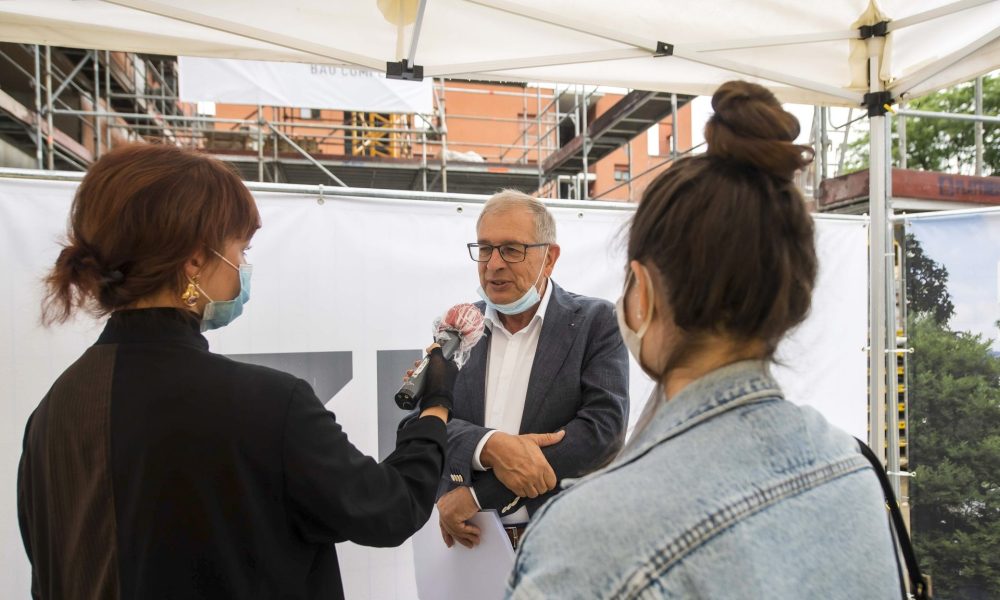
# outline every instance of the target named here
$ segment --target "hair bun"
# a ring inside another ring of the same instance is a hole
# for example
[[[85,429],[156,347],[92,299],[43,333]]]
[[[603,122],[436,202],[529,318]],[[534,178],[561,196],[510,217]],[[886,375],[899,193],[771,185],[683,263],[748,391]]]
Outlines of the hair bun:
[[[58,261],[64,263],[77,273],[95,273],[101,271],[100,261],[93,250],[85,243],[81,241],[71,241],[71,244],[65,246],[61,252]]]
[[[748,164],[775,177],[790,180],[796,171],[812,162],[813,151],[810,147],[793,143],[800,131],[800,125],[795,116],[785,110],[769,90],[760,85],[744,81],[731,81],[721,85],[712,97],[713,116],[709,120],[705,129],[708,155]]]

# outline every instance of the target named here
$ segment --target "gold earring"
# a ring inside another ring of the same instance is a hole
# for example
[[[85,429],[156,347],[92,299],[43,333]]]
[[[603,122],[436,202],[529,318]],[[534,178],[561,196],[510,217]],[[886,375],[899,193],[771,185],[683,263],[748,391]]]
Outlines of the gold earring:
[[[189,283],[182,295],[181,298],[185,305],[193,308],[197,303],[200,296],[197,290],[197,277],[193,280],[189,279]]]

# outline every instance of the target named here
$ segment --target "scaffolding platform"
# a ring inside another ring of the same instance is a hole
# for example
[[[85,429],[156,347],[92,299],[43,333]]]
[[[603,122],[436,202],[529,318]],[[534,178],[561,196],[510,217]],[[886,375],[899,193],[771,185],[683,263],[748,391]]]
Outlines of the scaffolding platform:
[[[521,166],[509,164],[450,162],[442,168],[441,162],[431,161],[425,164],[418,158],[349,157],[325,155],[312,155],[315,159],[349,187],[419,191],[425,190],[424,181],[426,176],[426,191],[443,191],[442,170],[446,173],[448,193],[492,194],[502,189],[514,188],[529,193],[539,188],[539,173],[537,167],[528,165]],[[290,155],[264,160],[264,180],[280,183],[338,185],[313,163],[300,155]],[[258,180],[260,162],[256,154],[226,153],[215,152],[214,156],[236,167],[244,179],[249,181]]]
[[[571,139],[543,162],[543,170],[548,179],[556,175],[572,175],[584,171],[584,152],[585,142],[589,147],[586,158],[588,164],[594,164],[643,132],[672,114],[673,108],[671,94],[662,92],[633,90],[588,125],[586,132]],[[695,97],[677,94],[677,109],[687,104]]]

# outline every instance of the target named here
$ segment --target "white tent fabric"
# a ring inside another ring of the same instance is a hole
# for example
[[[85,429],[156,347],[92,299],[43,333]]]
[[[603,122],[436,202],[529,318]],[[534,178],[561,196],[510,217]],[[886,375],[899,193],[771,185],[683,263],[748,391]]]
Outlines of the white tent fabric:
[[[810,104],[859,106],[866,92],[888,91],[894,100],[909,99],[1000,68],[1000,0],[826,0],[817,3],[792,0],[713,0],[696,4],[683,0],[415,0],[285,0],[279,3],[257,0],[0,0],[0,41],[188,56],[286,61],[362,67],[380,71],[399,61],[422,67],[423,76],[492,80],[584,83],[709,96],[723,81],[739,78],[764,83],[783,100]],[[869,231],[870,444],[875,448],[889,447],[888,469],[895,474],[900,468],[894,427],[885,427],[887,403],[894,407],[896,348],[891,224],[888,121],[881,113],[871,116],[871,224]],[[884,36],[863,40],[858,27],[885,23]]]
[[[289,0],[279,3],[263,0],[5,0],[0,3],[0,40],[6,41],[165,54],[352,65],[383,71],[388,63],[410,58],[426,76],[583,83],[706,95],[727,79],[742,78],[765,83],[787,102],[857,106],[868,89],[866,48],[856,27],[888,20],[888,38],[880,62],[880,78],[894,98],[911,97],[980,75],[1000,65],[1000,0],[852,0],[827,0],[823,2],[716,0],[695,5],[683,0],[549,0],[543,3],[529,0]],[[660,42],[672,45],[672,56],[655,56]]]
[[[217,103],[319,108],[387,113],[410,113],[431,114],[434,109],[432,80],[428,79],[419,82],[388,79],[383,74],[367,69],[300,63],[200,58],[180,56],[178,60],[180,100],[184,102],[213,102]]]

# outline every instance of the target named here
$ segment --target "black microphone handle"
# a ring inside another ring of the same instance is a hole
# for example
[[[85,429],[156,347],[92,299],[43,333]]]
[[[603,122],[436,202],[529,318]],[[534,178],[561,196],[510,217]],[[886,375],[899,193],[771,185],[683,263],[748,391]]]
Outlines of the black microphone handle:
[[[425,356],[421,362],[414,370],[413,376],[403,384],[394,397],[398,407],[404,410],[413,410],[417,405],[424,388],[426,371],[430,358]],[[460,332],[448,329],[440,333],[437,340],[441,347],[442,353],[445,359],[452,360],[460,345],[462,340]]]

